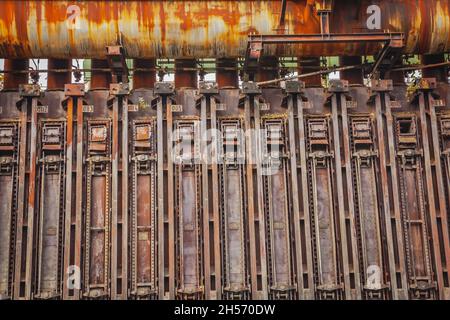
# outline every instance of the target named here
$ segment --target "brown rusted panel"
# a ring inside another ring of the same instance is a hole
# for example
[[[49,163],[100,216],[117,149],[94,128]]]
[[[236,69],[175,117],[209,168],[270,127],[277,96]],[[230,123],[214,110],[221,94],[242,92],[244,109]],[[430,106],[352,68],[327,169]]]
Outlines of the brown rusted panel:
[[[0,299],[8,299],[12,297],[12,279],[14,260],[15,222],[17,211],[17,198],[18,168],[18,140],[19,128],[17,122],[8,123],[4,122],[0,122]]]
[[[131,292],[133,296],[139,299],[157,297],[157,224],[156,215],[157,205],[156,152],[156,142],[153,122],[145,121],[133,121],[132,134],[133,144],[131,173],[132,177],[131,184],[131,195],[130,199],[131,211],[131,279],[132,283]]]
[[[312,223],[312,233],[314,236],[314,242],[313,244],[314,252],[316,299],[337,299],[342,298],[343,289],[340,282],[340,277],[338,269],[338,249],[336,239],[336,230],[337,220],[336,211],[334,205],[336,197],[333,192],[332,183],[332,159],[334,156],[330,143],[330,125],[329,120],[326,116],[325,118],[311,118],[306,121],[306,127],[308,146],[308,160],[310,211]]]
[[[272,262],[268,265],[269,285],[270,299],[293,299],[297,296],[294,284],[294,278],[292,269],[293,263],[291,259],[294,255],[291,249],[291,222],[290,218],[289,185],[287,184],[286,141],[285,119],[282,117],[277,119],[263,119],[263,125],[265,136],[260,138],[264,141],[262,156],[268,160],[263,161],[265,169],[265,176],[263,177],[265,214],[267,233],[266,244],[268,260]]]
[[[189,122],[177,121],[174,126],[178,131],[176,135],[177,145],[178,149],[174,149],[175,177],[176,196],[175,201],[175,209],[177,226],[177,242],[176,246],[177,252],[177,299],[202,299],[204,295],[202,250],[201,245],[202,224],[201,221],[201,173],[200,168],[194,161],[198,161],[197,154],[198,142],[195,136],[195,122]]]
[[[351,186],[354,197],[355,218],[357,235],[358,258],[360,262],[360,271],[363,296],[364,299],[385,299],[389,298],[387,290],[389,289],[385,276],[386,275],[384,258],[386,250],[382,239],[384,235],[382,232],[383,228],[382,219],[383,207],[379,205],[381,183],[378,174],[378,167],[377,163],[379,154],[373,129],[374,123],[373,119],[370,115],[360,114],[352,114],[349,118],[349,135],[352,157],[352,177],[353,182]]]
[[[223,288],[223,297],[226,299],[248,299],[250,296],[249,275],[248,246],[246,240],[248,237],[248,219],[245,208],[245,181],[243,156],[245,151],[244,148],[241,121],[236,119],[225,119],[220,121],[219,129],[222,134],[220,143],[221,147],[219,151],[220,173],[220,204],[222,220],[221,244],[222,250]]]
[[[14,106],[20,95],[14,91],[0,92],[0,292],[0,298],[34,299],[76,297],[78,291],[66,288],[67,267],[73,265],[82,267],[83,298],[113,299],[113,268],[117,273],[117,292],[129,299],[195,298],[256,299],[302,298],[331,299],[355,298],[372,299],[448,299],[448,221],[450,161],[450,118],[447,105],[449,85],[426,80],[419,83],[420,89],[407,102],[405,86],[392,88],[389,82],[372,80],[372,88],[357,86],[344,93],[327,91],[322,88],[263,88],[223,89],[213,95],[186,89],[168,90],[156,97],[151,89],[137,89],[119,105],[129,111],[129,121],[120,110],[114,117],[106,102],[109,90],[95,90],[82,97],[69,97],[67,115],[60,103],[64,93],[59,91],[46,92],[42,97],[22,100],[22,113]],[[198,157],[199,141],[195,134],[210,127],[222,129],[218,141],[219,161],[216,168]],[[280,127],[282,134],[271,131],[257,139],[235,133],[246,128]],[[112,194],[112,132],[115,136],[119,192]],[[279,170],[266,176],[267,162],[255,163],[257,151],[263,151],[263,159],[282,164]],[[189,158],[167,157],[180,141]],[[34,188],[29,187],[30,159],[36,159]],[[376,270],[370,266],[380,266],[381,289],[371,284]],[[117,269],[113,262],[112,248],[114,231],[117,236]],[[117,210],[117,222],[111,220],[113,200],[122,204]],[[69,151],[77,124],[77,152]],[[121,243],[122,227],[127,229],[129,240]],[[174,127],[188,129],[180,136],[171,132]],[[124,263],[129,265],[129,281],[124,281]],[[128,244],[130,249],[125,256],[120,251]],[[70,161],[69,152],[77,158],[76,165]],[[123,224],[128,211],[130,224]],[[127,174],[123,161],[130,167]],[[75,108],[79,114],[73,119]]]
[[[396,114],[394,121],[394,128],[396,135],[396,152],[399,171],[399,187],[404,241],[409,294],[411,299],[431,299],[436,298],[437,289],[433,271],[434,267],[432,260],[432,249],[430,239],[429,228],[430,218],[426,203],[425,178],[424,174],[423,151],[421,151],[421,140],[418,135],[419,132],[417,116],[411,112],[404,114]]]
[[[62,247],[64,207],[64,188],[65,168],[64,164],[65,158],[65,124],[62,122],[42,121],[40,132],[39,169],[39,177],[40,181],[38,185],[40,195],[40,199],[38,208],[39,222],[37,230],[38,236],[38,247],[37,256],[38,264],[37,289],[34,296],[39,299],[50,299],[59,298],[61,294],[60,288],[61,280]]]
[[[109,277],[111,258],[110,260],[111,226],[111,131],[109,120],[89,120],[87,128],[88,140],[86,163],[86,189],[85,245],[83,249],[85,253],[84,262],[85,269],[84,276],[84,295],[88,298],[104,298],[109,296],[110,281]]]

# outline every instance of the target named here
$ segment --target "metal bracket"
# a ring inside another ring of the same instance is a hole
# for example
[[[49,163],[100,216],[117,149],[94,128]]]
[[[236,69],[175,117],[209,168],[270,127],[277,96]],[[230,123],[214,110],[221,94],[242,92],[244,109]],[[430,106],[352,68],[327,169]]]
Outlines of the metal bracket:
[[[257,95],[262,93],[262,91],[260,87],[254,82],[243,82],[242,87],[242,91],[244,94],[251,95]]]
[[[110,94],[116,96],[124,96],[129,94],[130,92],[129,84],[127,83],[112,83],[114,84],[110,84]]]
[[[305,83],[301,81],[286,81],[285,86],[285,92],[288,94],[298,94],[302,92],[305,88]]]
[[[154,89],[154,93],[158,95],[172,95],[174,92],[174,86],[172,83],[162,82],[157,82],[155,85]]]
[[[328,89],[328,92],[333,93],[345,93],[349,92],[349,84],[347,80],[331,80],[330,83],[330,85]]]
[[[217,85],[215,82],[200,82],[199,89],[199,93],[205,95],[212,95],[220,93]]]
[[[19,87],[19,93],[22,98],[27,97],[40,97],[41,95],[41,93],[40,86],[36,84],[21,84]]]
[[[85,89],[83,84],[65,84],[64,90],[65,96],[70,97],[81,97],[85,95]]]

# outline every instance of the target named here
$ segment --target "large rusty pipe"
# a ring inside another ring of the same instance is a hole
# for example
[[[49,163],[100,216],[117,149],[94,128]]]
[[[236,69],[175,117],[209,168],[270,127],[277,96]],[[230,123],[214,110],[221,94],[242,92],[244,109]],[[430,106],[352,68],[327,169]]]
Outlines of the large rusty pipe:
[[[448,82],[448,68],[446,67],[443,67],[439,68],[432,68],[424,69],[423,72],[423,77],[426,78],[436,78],[437,81],[442,82]],[[442,54],[439,54],[435,55],[423,55],[421,58],[421,63],[425,65],[428,65],[437,64],[445,62],[445,56]]]
[[[315,72],[320,70],[320,60],[319,58],[309,57],[299,57],[298,60],[298,71],[299,75],[302,74],[308,73]],[[321,77],[320,75],[316,75],[314,76],[308,77],[303,79],[304,82],[306,87],[318,87],[322,85]]]
[[[217,67],[216,76],[216,81],[219,88],[234,88],[238,87],[238,82],[239,84],[238,78],[237,59],[233,58],[219,58],[216,62],[216,69]]]
[[[71,59],[48,59],[48,70],[49,68],[47,83],[47,90],[63,90],[65,84],[71,83],[71,72],[69,71],[60,72],[57,70],[71,70]],[[54,70],[56,71],[49,71]]]
[[[28,83],[28,75],[27,71],[29,66],[29,60],[25,59],[6,59],[4,62],[4,69],[6,72],[4,78],[3,90],[17,90],[20,84],[24,84]]]
[[[195,59],[176,59],[175,62],[175,88],[197,88],[198,80],[197,64]]]
[[[133,76],[133,88],[136,89],[148,88],[153,88],[156,81],[156,59],[134,59],[134,68],[135,70]]]
[[[105,58],[105,46],[115,45],[119,38],[128,58],[178,58],[245,57],[248,33],[271,34],[278,28],[282,2],[278,0],[264,1],[124,1],[22,1],[9,0],[0,2],[0,58]],[[404,32],[406,39],[405,54],[434,54],[450,51],[450,2],[441,0],[360,0],[356,5],[354,0],[335,1],[330,17],[330,33],[369,32],[368,27],[378,27],[377,23],[373,24],[373,14],[367,13],[370,5],[378,5],[380,14],[379,31]],[[264,51],[267,55],[288,56],[326,56],[338,52],[342,55],[356,56],[376,54],[383,44],[369,46],[364,43],[337,44],[295,45],[282,47],[268,46]],[[292,34],[320,34],[320,21],[314,6],[315,0],[294,1],[287,1],[284,27]],[[68,7],[75,4],[80,11],[73,10],[68,13]]]
[[[93,90],[102,89],[109,89],[109,87],[112,81],[112,76],[110,72],[104,70],[109,69],[109,65],[107,60],[92,59],[91,65],[92,71],[90,88]]]
[[[343,71],[341,72],[340,77],[341,79],[349,81],[350,84],[357,85],[363,85],[364,81],[363,70],[360,68],[356,68],[358,69],[354,69]],[[339,58],[339,62],[340,66],[348,66],[361,65],[362,61],[362,58],[357,56],[342,56]]]

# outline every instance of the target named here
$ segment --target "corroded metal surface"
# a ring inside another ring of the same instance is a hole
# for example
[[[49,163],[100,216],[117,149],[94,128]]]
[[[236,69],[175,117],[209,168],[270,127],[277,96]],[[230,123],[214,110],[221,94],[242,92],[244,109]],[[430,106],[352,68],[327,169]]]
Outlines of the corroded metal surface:
[[[0,6],[0,57],[32,57],[65,58],[70,57],[105,58],[105,46],[121,44],[130,58],[140,58],[168,57],[172,58],[189,57],[234,57],[245,56],[248,33],[269,34],[282,32],[279,25],[282,1],[81,1],[76,3],[80,10],[67,9],[74,3],[67,1],[1,1]],[[368,7],[375,4],[381,8],[381,24],[379,30],[402,32],[407,36],[405,53],[441,53],[450,49],[449,2],[439,0],[361,1],[356,5],[351,0],[335,1],[329,29],[337,33],[351,33],[368,31],[367,20],[371,17],[367,12]],[[321,33],[320,23],[313,0],[287,2],[284,26],[286,33],[297,34]],[[337,52],[348,55],[374,54],[380,46],[360,44],[337,44],[329,46],[315,45],[291,46],[282,48],[268,47],[266,53],[290,56],[309,56],[330,55]]]
[[[33,91],[22,91],[22,99],[14,92],[0,92],[0,104],[11,107],[0,113],[1,240],[0,289],[2,298],[29,299],[164,299],[168,298],[285,299],[449,299],[448,274],[449,249],[448,216],[450,121],[448,108],[449,86],[443,82],[436,86],[433,79],[424,79],[414,94],[408,94],[405,86],[391,87],[389,80],[375,81],[371,87],[347,87],[345,81],[333,82],[329,88],[303,88],[299,83],[291,83],[286,90],[278,88],[257,89],[245,84],[243,90],[206,88],[174,90],[167,85],[111,96],[109,90],[75,91],[51,91],[36,96]],[[199,155],[204,146],[199,133],[214,127],[222,131],[216,138],[216,164],[206,165]],[[65,281],[73,275],[70,266],[79,268],[80,292]],[[244,128],[263,129],[262,137],[245,135]],[[35,182],[35,194],[28,193],[31,179]],[[77,193],[67,199],[68,185]],[[118,192],[113,192],[116,173]],[[19,197],[27,200],[20,206]],[[172,158],[170,148],[177,150]]]

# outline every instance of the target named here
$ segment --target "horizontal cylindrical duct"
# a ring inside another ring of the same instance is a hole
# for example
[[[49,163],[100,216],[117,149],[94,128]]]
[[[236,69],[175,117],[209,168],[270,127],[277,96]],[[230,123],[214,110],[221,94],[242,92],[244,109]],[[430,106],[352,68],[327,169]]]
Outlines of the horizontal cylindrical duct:
[[[0,58],[104,58],[106,53],[105,46],[123,44],[127,56],[131,58],[177,58],[236,57],[245,56],[248,34],[274,34],[279,26],[282,1],[63,1],[0,1]],[[404,33],[406,38],[406,53],[428,54],[446,52],[450,50],[450,6],[448,1],[432,0],[364,0],[358,1],[342,0],[334,2],[330,20],[330,32],[335,33],[360,33],[389,31]],[[266,46],[263,54],[282,56],[320,56],[336,54],[352,56],[376,53],[382,44],[341,44],[291,45],[276,49],[274,45]],[[285,18],[285,26],[290,34],[303,34],[320,33],[320,24],[314,0],[288,1]]]

